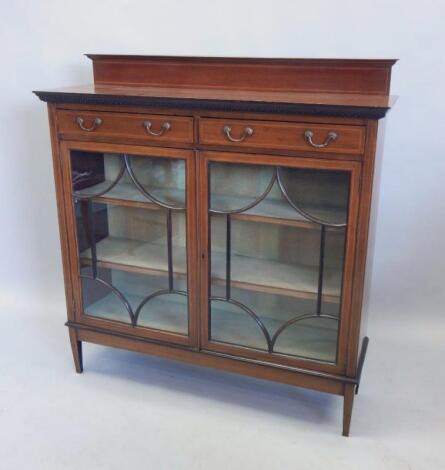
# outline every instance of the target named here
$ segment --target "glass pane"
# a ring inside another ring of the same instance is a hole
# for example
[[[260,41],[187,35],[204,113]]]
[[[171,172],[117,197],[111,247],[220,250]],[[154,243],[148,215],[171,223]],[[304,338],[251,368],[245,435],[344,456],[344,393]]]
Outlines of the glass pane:
[[[188,306],[186,248],[185,162],[180,160],[87,152],[71,151],[71,162],[79,255],[81,272],[84,314],[139,326],[188,335]]]
[[[210,195],[210,207],[213,212],[238,212],[249,207],[267,191],[271,181],[275,174],[274,168],[260,166],[220,164],[215,162],[212,165],[215,177],[211,179],[212,189]],[[239,184],[241,180],[243,184]]]
[[[307,216],[318,219],[319,222],[337,225],[344,225],[346,222],[349,191],[349,173],[338,171],[323,171],[308,169],[280,168],[279,173],[279,180],[290,205],[295,205],[301,210],[305,212]]]
[[[155,202],[174,208],[185,208],[185,162],[181,160],[162,158],[152,158],[92,152],[72,151],[71,156],[73,187],[75,194],[81,197],[88,197],[98,195],[113,199],[147,202]]]
[[[212,162],[209,166],[210,178],[210,336],[212,340],[255,349],[334,363],[336,359],[347,220],[350,176],[348,172],[278,168],[255,165],[242,165]]]

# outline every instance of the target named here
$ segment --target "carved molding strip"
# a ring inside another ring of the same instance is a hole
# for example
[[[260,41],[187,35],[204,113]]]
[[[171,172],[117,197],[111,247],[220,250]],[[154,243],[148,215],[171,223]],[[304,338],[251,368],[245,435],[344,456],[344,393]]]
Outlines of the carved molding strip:
[[[300,114],[358,118],[379,119],[384,117],[390,108],[384,107],[361,107],[299,104],[287,103],[275,103],[240,101],[183,99],[171,98],[129,96],[71,93],[45,92],[37,91],[35,93],[42,101],[52,103],[107,105],[126,106],[139,106],[172,108],[197,109],[216,111],[262,112],[276,114]]]

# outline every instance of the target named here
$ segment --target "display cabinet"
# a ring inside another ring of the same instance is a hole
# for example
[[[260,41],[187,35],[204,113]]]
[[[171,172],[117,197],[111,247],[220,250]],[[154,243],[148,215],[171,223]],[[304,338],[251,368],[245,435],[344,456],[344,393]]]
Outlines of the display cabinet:
[[[344,399],[343,434],[348,436],[354,395],[358,388],[368,341],[365,334],[366,298],[372,254],[372,237],[376,219],[372,188],[380,153],[378,122],[390,108],[389,86],[392,60],[260,59],[115,56],[93,55],[94,85],[35,93],[48,103],[68,314],[68,326],[76,370],[82,372],[82,341],[128,349],[341,395]]]

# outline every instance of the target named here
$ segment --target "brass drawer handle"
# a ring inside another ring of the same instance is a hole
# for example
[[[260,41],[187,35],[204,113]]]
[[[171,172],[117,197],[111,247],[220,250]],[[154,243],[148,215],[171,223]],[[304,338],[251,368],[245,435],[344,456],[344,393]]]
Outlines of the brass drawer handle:
[[[77,118],[76,116],[76,121],[80,128],[84,131],[91,132],[93,131],[102,124],[102,119],[98,117],[94,118],[91,127],[85,127],[84,124],[84,120],[82,117],[78,116]]]
[[[248,137],[252,136],[254,133],[254,129],[250,127],[246,127],[243,132],[243,133],[240,138],[236,138],[231,135],[231,127],[227,126],[226,125],[223,129],[224,133],[228,140],[232,142],[242,142]]]
[[[151,129],[152,125],[152,122],[147,120],[143,122],[143,125],[147,133],[153,136],[161,136],[166,132],[170,130],[172,126],[171,126],[170,122],[164,122],[161,127],[159,131],[154,131]]]
[[[330,143],[336,140],[338,136],[337,133],[333,132],[329,132],[326,139],[323,143],[319,144],[314,143],[312,139],[314,135],[314,133],[310,130],[306,130],[304,134],[304,136],[306,140],[309,144],[315,148],[323,148],[327,147]]]

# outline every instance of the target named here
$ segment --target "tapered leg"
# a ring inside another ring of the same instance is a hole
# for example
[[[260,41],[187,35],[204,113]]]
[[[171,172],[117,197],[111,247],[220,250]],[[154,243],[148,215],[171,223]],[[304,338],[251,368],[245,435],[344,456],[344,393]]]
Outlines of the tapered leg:
[[[76,373],[82,373],[83,371],[82,345],[82,342],[77,339],[76,329],[72,328],[69,328],[69,333],[71,345],[75,366]]]
[[[355,384],[345,384],[344,394],[343,417],[343,436],[349,436],[351,418],[355,393],[354,392]]]

